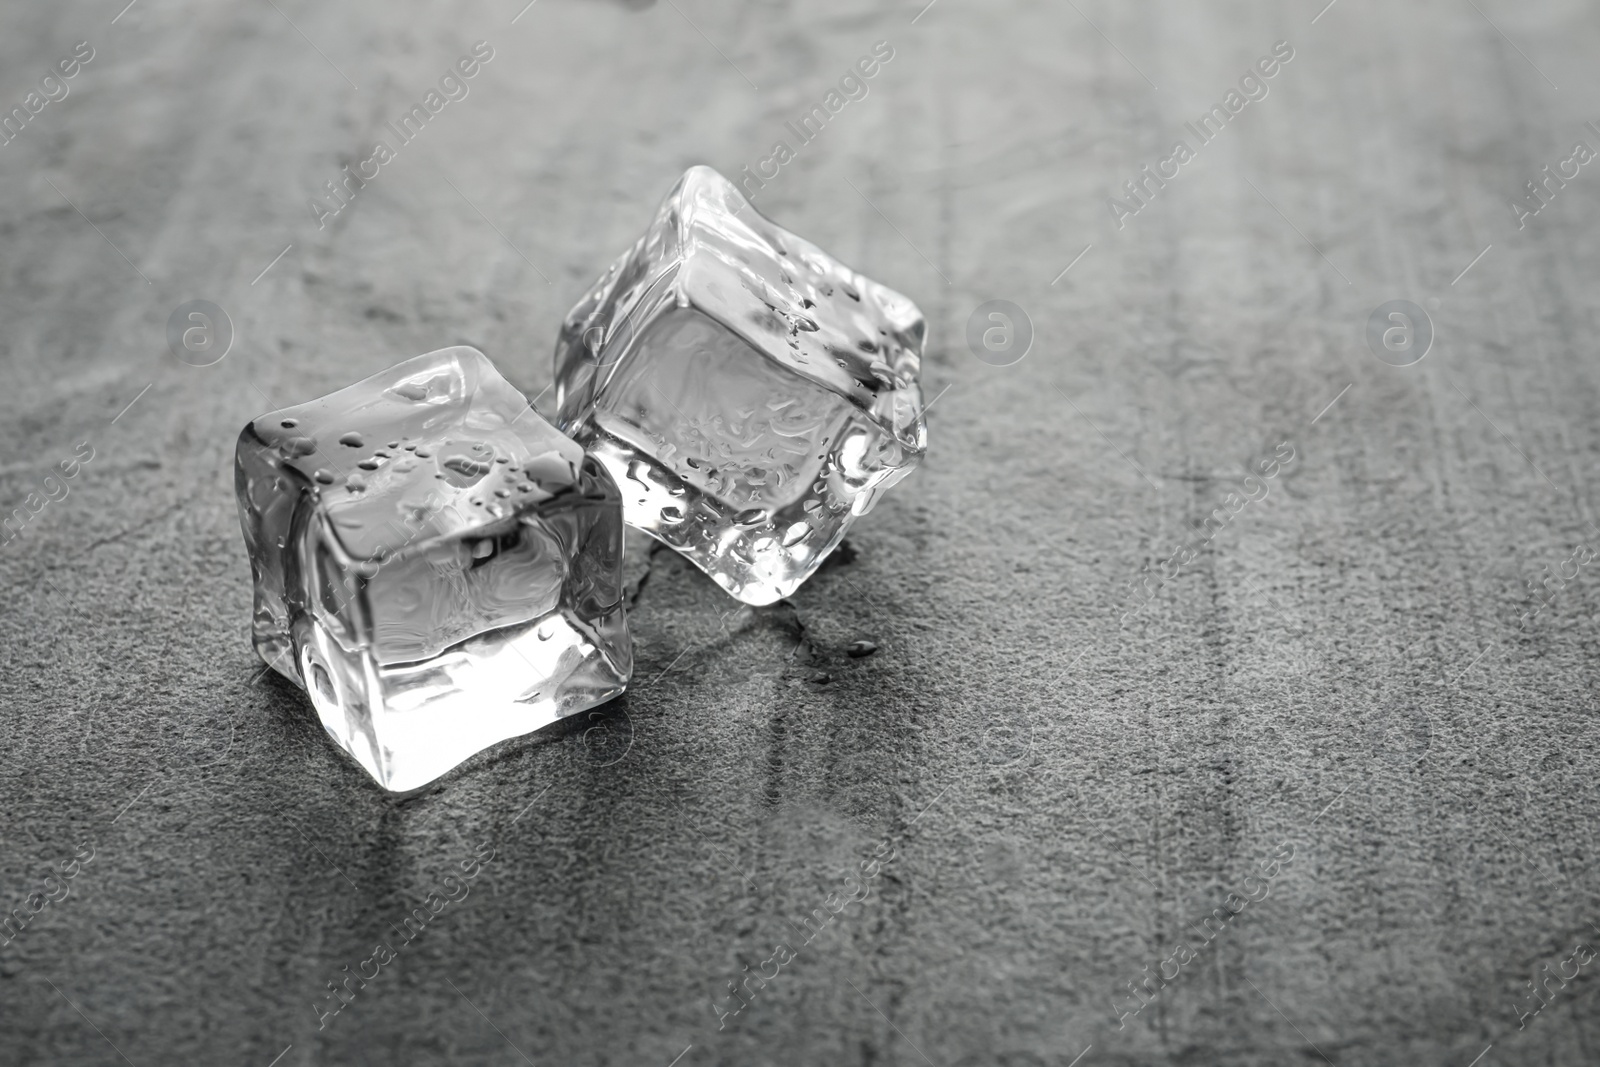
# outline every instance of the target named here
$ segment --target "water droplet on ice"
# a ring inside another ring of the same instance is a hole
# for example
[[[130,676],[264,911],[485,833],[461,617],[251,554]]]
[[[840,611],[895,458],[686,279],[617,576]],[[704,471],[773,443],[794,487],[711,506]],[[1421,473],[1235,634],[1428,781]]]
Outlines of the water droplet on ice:
[[[735,518],[736,525],[751,527],[760,525],[767,520],[767,512],[763,509],[755,508],[740,512]]]
[[[348,447],[359,448],[364,446],[364,441],[361,435],[355,432],[349,432],[340,437],[339,443]]]
[[[661,509],[659,513],[662,521],[674,524],[682,522],[684,518],[683,512],[677,507],[668,506]]]
[[[320,469],[315,472],[313,476],[316,482],[323,485],[332,485],[335,481],[335,476],[329,471],[325,469]]]
[[[783,536],[781,543],[786,548],[792,547],[801,541],[811,531],[808,522],[800,521],[791,525]]]
[[[441,465],[446,471],[455,473],[468,481],[464,484],[469,484],[482,478],[491,468],[489,463],[466,456],[452,456],[442,461]]]

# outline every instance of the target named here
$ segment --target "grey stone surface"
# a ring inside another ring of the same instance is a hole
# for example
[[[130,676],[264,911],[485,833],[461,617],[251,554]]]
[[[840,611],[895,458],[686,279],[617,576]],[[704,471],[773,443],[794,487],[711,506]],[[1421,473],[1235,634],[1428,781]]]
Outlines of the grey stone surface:
[[[95,56],[0,154],[0,505],[10,513],[83,441],[95,455],[0,553],[0,907],[59,892],[0,951],[0,1064],[937,1064],[1580,1064],[1600,1060],[1593,965],[1565,986],[1544,976],[1597,934],[1596,570],[1585,565],[1532,619],[1527,582],[1593,542],[1597,182],[1586,166],[1521,230],[1508,202],[1593,131],[1600,19],[1581,2],[1052,3],[1006,0],[897,4],[484,2],[71,3],[5,5],[0,102],[7,110],[82,39]],[[261,673],[248,648],[249,584],[230,483],[232,441],[246,419],[447,344],[480,346],[532,397],[545,388],[558,319],[693,162],[738,175],[880,39],[895,56],[755,198],[764,213],[922,303],[930,318],[931,455],[789,604],[744,611],[672,554],[632,545],[639,680],[603,715],[489,752],[419,797],[388,799],[323,737],[300,693]],[[307,204],[480,39],[495,58],[322,230]],[[1294,59],[1119,230],[1106,203],[1282,39]],[[1139,612],[1130,582],[1168,559],[1282,441],[1296,454]],[[963,339],[969,313],[990,298],[1024,306],[1037,333],[1027,358],[1002,369],[974,359]],[[1368,313],[1393,298],[1425,305],[1438,334],[1424,361],[1397,369],[1366,349]],[[226,308],[238,337],[219,364],[192,368],[167,350],[167,316],[191,298]],[[428,923],[323,1029],[315,1006],[420,904]],[[800,927],[883,843],[893,857],[808,945]],[[797,953],[720,1032],[716,1006],[782,942]],[[1136,1016],[1129,988],[1187,943],[1199,950]],[[459,901],[423,903],[483,843],[495,851]],[[1551,1003],[1517,1025],[1533,977]]]

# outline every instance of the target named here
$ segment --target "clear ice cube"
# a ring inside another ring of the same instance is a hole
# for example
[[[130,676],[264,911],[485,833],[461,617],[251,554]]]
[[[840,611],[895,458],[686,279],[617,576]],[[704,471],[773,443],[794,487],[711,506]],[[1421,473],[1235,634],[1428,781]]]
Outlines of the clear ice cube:
[[[622,595],[622,517],[618,489],[607,471],[537,415],[480,351],[456,346],[423,355],[325,397],[261,416],[242,431],[236,451],[236,491],[254,579],[254,646],[265,662],[306,690],[325,728],[382,786],[398,792],[418,788],[490,745],[600,704],[623,691],[632,668]]]
[[[708,166],[688,170],[664,200],[648,232],[614,263],[565,319],[555,351],[558,424],[610,470],[622,491],[625,520],[677,549],[737,598],[755,606],[787,596],[820,566],[853,521],[920,461],[927,447],[918,374],[926,331],[923,315],[908,298],[861,276],[809,243],[762,218],[732,183]]]

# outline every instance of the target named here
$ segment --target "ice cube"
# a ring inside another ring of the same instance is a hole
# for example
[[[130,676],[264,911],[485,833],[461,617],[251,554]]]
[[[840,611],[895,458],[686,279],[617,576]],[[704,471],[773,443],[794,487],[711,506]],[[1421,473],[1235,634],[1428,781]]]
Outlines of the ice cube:
[[[762,218],[731,182],[707,166],[692,167],[669,193],[646,234],[608,270],[565,320],[555,351],[558,423],[609,469],[622,491],[625,519],[681,552],[739,600],[759,606],[786,596],[815,571],[854,520],[919,462],[927,447],[918,374],[926,330],[923,315],[908,298],[861,276],[817,248]]]
[[[608,472],[536,414],[482,353],[468,346],[425,354],[320,399],[262,416],[244,428],[236,450],[236,490],[254,578],[254,646],[265,662],[306,690],[325,728],[382,786],[399,792],[420,787],[492,744],[595,706],[622,692],[631,673],[631,649],[621,595],[622,519],[618,489]]]

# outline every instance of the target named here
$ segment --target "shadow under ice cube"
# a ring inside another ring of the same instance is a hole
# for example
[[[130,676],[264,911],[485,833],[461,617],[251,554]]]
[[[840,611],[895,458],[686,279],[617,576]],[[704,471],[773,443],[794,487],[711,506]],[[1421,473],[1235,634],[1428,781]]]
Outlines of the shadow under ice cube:
[[[600,704],[622,692],[631,673],[631,651],[621,594],[622,518],[618,489],[607,471],[537,415],[483,354],[468,346],[430,352],[318,400],[261,416],[243,429],[236,452],[236,490],[255,583],[254,647],[266,662],[308,692],[326,730],[383,786],[396,792],[418,788],[490,745]]]
[[[918,374],[926,332],[923,315],[909,299],[852,271],[811,244],[762,218],[733,184],[709,167],[690,169],[667,196],[648,232],[608,270],[564,322],[555,353],[558,423],[609,469],[621,489],[626,520],[678,550],[737,598],[752,605],[769,604],[789,594],[816,570],[853,521],[920,461],[927,447]]]

